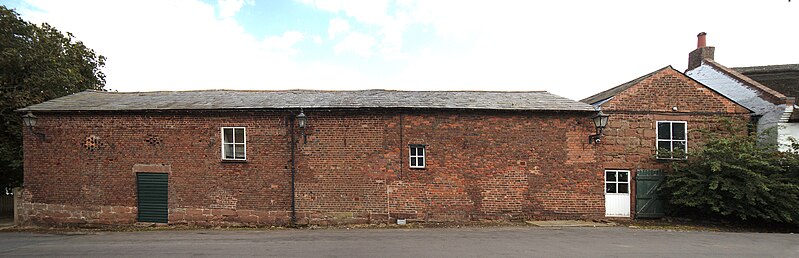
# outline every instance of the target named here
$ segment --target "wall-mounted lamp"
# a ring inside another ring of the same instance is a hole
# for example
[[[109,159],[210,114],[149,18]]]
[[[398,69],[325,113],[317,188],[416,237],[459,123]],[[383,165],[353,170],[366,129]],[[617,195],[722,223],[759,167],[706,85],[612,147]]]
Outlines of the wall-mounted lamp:
[[[301,111],[299,115],[297,115],[297,119],[299,128],[301,129],[301,133],[303,137],[304,143],[307,143],[307,137],[305,133],[305,128],[307,124],[307,118],[305,114]]]
[[[23,125],[29,129],[31,133],[42,139],[40,140],[45,140],[45,134],[43,133],[36,132],[32,129],[37,125],[37,118],[36,116],[32,114],[33,113],[29,111],[24,115],[22,117]]]
[[[593,121],[596,128],[596,134],[592,135],[589,136],[589,143],[598,143],[600,142],[603,131],[607,124],[609,117],[609,115],[605,114],[604,113],[600,111],[597,115],[592,118]]]

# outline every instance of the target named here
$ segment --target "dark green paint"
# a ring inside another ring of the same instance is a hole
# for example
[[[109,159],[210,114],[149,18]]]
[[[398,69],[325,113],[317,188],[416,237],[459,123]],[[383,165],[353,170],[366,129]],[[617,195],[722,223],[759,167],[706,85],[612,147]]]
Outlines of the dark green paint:
[[[145,222],[168,223],[168,174],[164,173],[137,173],[137,180],[138,212],[138,222]]]
[[[664,173],[660,170],[638,170],[635,178],[636,180],[636,218],[660,218],[664,216],[664,198],[658,193],[658,189],[664,180]]]

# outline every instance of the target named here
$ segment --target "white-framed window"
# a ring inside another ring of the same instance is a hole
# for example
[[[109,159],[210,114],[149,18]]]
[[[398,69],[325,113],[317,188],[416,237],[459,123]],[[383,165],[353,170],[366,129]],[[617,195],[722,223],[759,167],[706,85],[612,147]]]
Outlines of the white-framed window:
[[[629,182],[629,170],[605,170],[605,194],[629,194],[630,189]]]
[[[409,156],[410,160],[409,160],[411,169],[412,168],[424,168],[426,164],[425,157],[425,145],[410,145],[409,148],[410,155]]]
[[[657,154],[658,159],[686,159],[687,141],[687,122],[683,121],[657,121],[656,132],[657,138],[656,142]]]
[[[246,160],[246,132],[245,127],[221,127],[222,143],[222,160]]]

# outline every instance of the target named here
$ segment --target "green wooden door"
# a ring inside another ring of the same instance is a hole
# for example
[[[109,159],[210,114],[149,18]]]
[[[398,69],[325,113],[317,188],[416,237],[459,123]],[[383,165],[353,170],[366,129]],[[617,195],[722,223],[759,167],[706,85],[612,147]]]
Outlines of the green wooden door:
[[[168,174],[164,173],[137,173],[137,180],[138,212],[138,222],[145,222],[168,223]]]
[[[661,170],[638,170],[635,177],[636,183],[636,218],[660,218],[664,216],[664,199],[659,195],[658,190],[659,186],[663,183],[664,175]]]

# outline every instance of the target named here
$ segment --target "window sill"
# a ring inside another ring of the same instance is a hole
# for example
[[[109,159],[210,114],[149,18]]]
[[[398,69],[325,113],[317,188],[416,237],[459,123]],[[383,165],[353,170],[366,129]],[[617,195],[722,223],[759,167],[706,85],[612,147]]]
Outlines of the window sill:
[[[656,158],[656,161],[661,162],[670,162],[681,161],[685,161],[688,159],[686,158]]]
[[[221,162],[224,163],[246,163],[249,161],[245,160],[236,160],[226,159],[222,159]]]
[[[414,170],[424,170],[427,168],[425,167],[409,167],[409,169]]]

